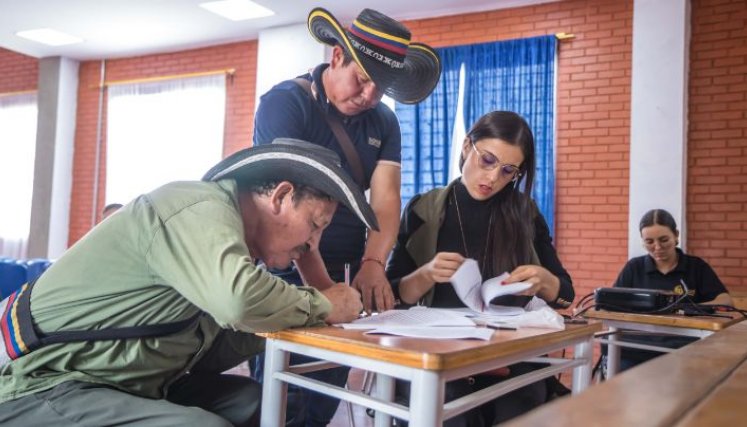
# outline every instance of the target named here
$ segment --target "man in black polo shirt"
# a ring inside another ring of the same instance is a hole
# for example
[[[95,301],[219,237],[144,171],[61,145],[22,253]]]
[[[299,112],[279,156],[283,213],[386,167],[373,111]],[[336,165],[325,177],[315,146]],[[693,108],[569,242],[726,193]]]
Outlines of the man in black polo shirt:
[[[418,103],[430,94],[440,77],[440,63],[437,53],[426,45],[412,42],[409,30],[400,23],[374,10],[364,9],[346,29],[326,9],[314,8],[308,16],[308,29],[317,40],[332,47],[331,62],[318,66],[309,73],[278,84],[262,96],[255,118],[254,144],[268,144],[277,137],[289,137],[307,140],[336,151],[342,160],[343,166],[364,191],[370,190],[370,203],[376,214],[380,231],[366,233],[366,229],[358,224],[353,213],[345,208],[338,209],[330,225],[325,231],[319,244],[319,251],[310,251],[295,263],[299,271],[278,272],[288,283],[304,282],[321,290],[345,279],[345,264],[350,266],[351,285],[361,292],[364,307],[367,311],[392,309],[394,305],[394,295],[385,274],[385,264],[395,241],[399,225],[401,138],[398,120],[390,108],[380,102],[384,94],[399,102],[410,104]],[[288,410],[291,425],[326,426],[337,408],[339,400],[313,393],[311,399],[290,397]],[[347,378],[348,368],[312,373],[314,377],[342,386]],[[297,406],[296,401],[304,402],[306,410]],[[300,411],[297,423],[291,419]]]

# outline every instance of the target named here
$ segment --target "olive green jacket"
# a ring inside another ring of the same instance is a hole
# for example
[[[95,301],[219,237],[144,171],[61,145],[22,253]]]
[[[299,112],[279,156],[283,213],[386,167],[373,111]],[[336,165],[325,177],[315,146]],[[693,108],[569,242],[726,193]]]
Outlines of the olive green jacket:
[[[81,381],[108,385],[143,397],[162,398],[172,382],[189,370],[210,350],[211,360],[219,352],[218,359],[235,363],[263,349],[264,341],[252,332],[278,330],[290,327],[320,324],[332,306],[324,296],[312,288],[297,288],[275,277],[256,265],[246,246],[235,181],[225,180],[216,183],[196,182],[171,183],[138,198],[98,225],[72,247],[43,274],[34,287],[31,296],[32,315],[38,331],[89,330],[172,322],[205,312],[199,322],[174,335],[155,338],[55,344],[40,348],[8,364],[0,370],[0,402],[45,390],[66,381]]]

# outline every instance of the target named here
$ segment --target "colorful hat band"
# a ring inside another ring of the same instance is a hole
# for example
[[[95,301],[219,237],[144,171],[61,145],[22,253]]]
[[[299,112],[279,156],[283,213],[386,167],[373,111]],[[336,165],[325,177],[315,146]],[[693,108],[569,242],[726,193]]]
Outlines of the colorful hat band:
[[[361,53],[386,65],[394,69],[404,69],[404,62],[398,61],[370,48],[357,40],[355,38],[351,38],[350,41],[354,48]]]
[[[356,19],[348,30],[349,34],[353,36],[349,39],[354,48],[361,53],[393,69],[400,69],[404,68],[404,60],[407,50],[409,44],[409,40],[398,37],[375,30],[362,24]],[[383,49],[383,51],[375,50],[371,46],[377,47]],[[391,57],[385,54],[387,52],[392,53]]]
[[[405,57],[410,40],[405,38],[399,37],[376,30],[365,25],[356,20],[351,24],[350,31],[357,36],[372,44],[400,55]]]

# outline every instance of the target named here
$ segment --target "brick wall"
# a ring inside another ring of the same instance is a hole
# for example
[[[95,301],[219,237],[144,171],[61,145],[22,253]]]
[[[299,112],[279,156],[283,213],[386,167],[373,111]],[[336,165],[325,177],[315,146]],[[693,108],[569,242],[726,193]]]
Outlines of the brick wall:
[[[574,39],[559,43],[557,122],[557,172],[556,243],[562,260],[573,276],[579,296],[613,279],[627,258],[628,173],[631,54],[633,0],[566,0],[542,5],[406,22],[417,40],[439,46],[487,42],[563,32],[576,34]],[[744,76],[747,72],[747,4],[742,0],[692,0],[693,20],[689,95],[688,250],[707,259],[729,286],[747,290],[747,177],[747,83]],[[250,144],[254,108],[257,41],[239,43],[189,51],[106,61],[108,80],[130,79],[236,67],[236,81],[228,87],[225,155]],[[70,245],[90,229],[98,99],[99,61],[81,63],[73,195],[71,210]],[[0,92],[35,89],[38,71],[36,59],[0,49]],[[105,188],[105,162],[101,162],[100,188]],[[101,207],[104,195],[100,192],[97,204]]]
[[[15,92],[36,90],[38,83],[38,59],[24,55],[8,50],[0,48],[0,94]]]
[[[731,291],[747,292],[747,3],[743,0],[692,0],[692,38],[690,57],[687,199],[688,250],[708,261]]]
[[[627,259],[627,240],[630,94],[633,0],[568,0],[559,2],[527,7],[406,22],[415,39],[437,47],[505,40],[564,32],[576,34],[574,39],[560,42],[558,51],[557,124],[556,244],[560,257],[572,276],[579,297],[603,284],[611,283]]]
[[[226,117],[224,156],[250,145],[253,129],[257,52],[257,40],[179,52],[110,60],[106,60],[106,81],[125,80],[218,70],[232,68],[236,70],[234,77],[227,80]],[[99,101],[100,61],[81,62],[78,101],[77,122],[75,139],[74,170],[70,221],[69,245],[73,244],[90,229],[95,220],[91,218],[94,188],[97,128]],[[105,124],[104,120],[103,145],[100,159],[97,208],[95,212],[100,212],[104,202],[105,176]],[[104,108],[103,117],[107,114]]]

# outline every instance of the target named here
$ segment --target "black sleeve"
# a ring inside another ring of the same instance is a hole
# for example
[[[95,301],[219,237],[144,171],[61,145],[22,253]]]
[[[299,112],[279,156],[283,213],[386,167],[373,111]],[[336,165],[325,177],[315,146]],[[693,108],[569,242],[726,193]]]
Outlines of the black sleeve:
[[[636,275],[634,274],[635,259],[633,259],[628,261],[622,270],[613,284],[613,287],[624,287],[628,288],[635,287],[642,287],[642,285],[637,286],[634,279]]]
[[[560,287],[558,297],[555,301],[548,303],[555,308],[566,308],[571,305],[575,297],[575,293],[570,275],[563,266],[552,243],[552,238],[550,235],[549,228],[544,218],[538,210],[534,222],[535,230],[534,247],[539,259],[541,265],[560,279]]]
[[[697,265],[698,271],[698,277],[696,293],[696,302],[705,302],[713,300],[719,295],[723,293],[728,293],[728,291],[715,272],[705,260],[693,257],[698,261],[693,264]]]
[[[415,230],[422,225],[422,220],[413,212],[412,208],[421,195],[415,195],[408,203],[403,212],[396,242],[386,268],[387,277],[392,285],[395,299],[399,300],[399,283],[401,279],[416,270],[418,267],[406,249],[406,245],[410,237]]]
[[[301,88],[294,83],[290,88],[274,88],[261,97],[259,105],[255,114],[253,139],[254,145],[270,144],[275,139],[280,137],[302,139],[309,139],[306,124],[306,111],[314,108],[310,101]]]

